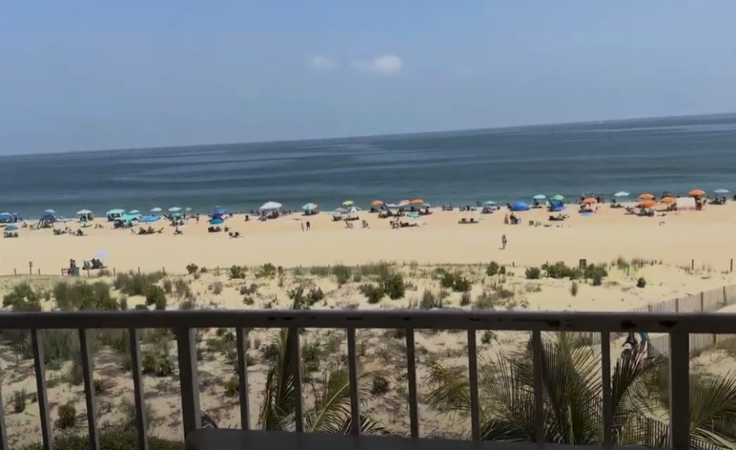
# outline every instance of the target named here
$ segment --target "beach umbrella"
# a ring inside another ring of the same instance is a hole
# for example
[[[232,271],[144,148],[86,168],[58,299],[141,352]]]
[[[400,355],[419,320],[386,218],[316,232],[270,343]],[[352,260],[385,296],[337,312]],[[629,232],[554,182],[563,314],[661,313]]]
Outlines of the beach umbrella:
[[[528,211],[530,208],[528,204],[524,202],[516,202],[510,205],[511,212],[512,211],[516,212],[523,211]]]
[[[415,199],[411,201],[410,204],[415,205],[421,205],[425,203],[423,199]]]
[[[264,203],[260,208],[260,210],[274,210],[282,208],[282,204],[276,202],[271,201]]]
[[[347,200],[342,203],[343,206],[351,206],[355,203],[351,200]]]
[[[161,212],[162,210],[163,209],[159,207],[155,207],[151,209],[150,212],[155,213]]]
[[[191,207],[187,207],[186,206],[185,211],[188,212],[192,211],[192,208]]]
[[[703,190],[699,189],[693,189],[695,190],[691,190],[688,195],[692,197],[697,197],[706,195],[705,194],[705,192]]]
[[[90,214],[93,212],[91,211],[86,209],[82,209],[82,210],[76,212],[77,215],[85,215]]]
[[[614,197],[626,197],[630,195],[628,192],[622,191],[620,191],[616,193],[615,192]]]
[[[217,218],[209,221],[210,224],[213,225],[219,225],[224,223],[225,222],[221,219]]]
[[[542,194],[537,194],[532,197],[533,200],[544,200],[546,199],[546,195]]]
[[[214,216],[221,216],[226,214],[227,212],[227,210],[218,206],[216,206],[212,212],[211,215]]]
[[[55,214],[55,211],[52,209],[48,209],[44,211],[46,212],[44,213],[49,214]]]
[[[393,209],[397,208],[400,206],[396,204],[386,204],[385,206],[388,208]]]
[[[722,188],[718,188],[720,189],[716,189],[712,192],[719,194],[724,194],[729,193],[729,190]]]
[[[497,205],[497,203],[493,201],[487,201],[483,204],[486,206],[493,206]]]
[[[586,198],[581,202],[584,204],[588,205],[595,204],[597,203],[597,199],[592,197],[588,197],[590,198]]]
[[[562,201],[566,198],[564,196],[560,194],[556,194],[549,198],[552,200],[558,201]]]
[[[110,253],[109,251],[99,251],[94,254],[94,258],[99,259],[104,259],[108,257]]]
[[[159,216],[151,215],[147,215],[142,217],[139,219],[139,222],[144,223],[150,223],[158,221],[161,219]]]
[[[408,200],[401,200],[398,205],[401,206],[411,205],[410,204],[412,203]]]
[[[637,206],[640,208],[651,208],[655,206],[656,206],[657,202],[655,200],[651,199],[645,199],[640,202]]]
[[[384,202],[380,200],[375,200],[371,202],[371,206],[383,206],[384,204]]]
[[[128,215],[129,214],[133,215],[140,214],[140,211],[136,209],[129,211]]]
[[[316,210],[318,207],[318,205],[313,203],[308,203],[304,205],[303,205],[302,209],[305,211],[311,211],[309,212]]]
[[[168,209],[168,212],[177,212],[181,211],[181,208],[179,207],[172,207]]]
[[[673,204],[677,202],[677,199],[674,197],[663,197],[660,202],[666,204]]]
[[[17,226],[13,225],[8,225],[10,226],[5,227],[5,231],[17,231],[19,228]]]
[[[653,194],[649,193],[644,193],[640,195],[639,195],[638,199],[641,200],[652,200],[656,197]]]

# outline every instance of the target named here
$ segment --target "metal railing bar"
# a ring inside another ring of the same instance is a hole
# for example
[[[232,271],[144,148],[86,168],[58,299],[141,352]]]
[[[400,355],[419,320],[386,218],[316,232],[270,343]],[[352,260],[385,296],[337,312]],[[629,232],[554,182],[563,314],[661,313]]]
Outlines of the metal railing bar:
[[[670,418],[669,428],[672,449],[685,449],[690,447],[690,397],[689,364],[689,335],[685,332],[675,332],[670,335],[669,355],[670,359],[669,388],[670,406]]]
[[[178,328],[176,331],[177,349],[182,407],[182,416],[184,432],[184,440],[193,431],[201,427],[201,417],[199,393],[197,360],[195,336],[195,330],[190,328]]]
[[[34,358],[34,366],[36,379],[39,410],[40,421],[44,450],[53,450],[50,414],[49,408],[45,374],[45,357],[43,345],[43,339],[39,329],[31,329],[32,350]]]
[[[407,371],[409,398],[410,420],[410,436],[413,438],[419,438],[418,402],[416,380],[416,357],[415,330],[409,327],[406,331],[407,361]]]
[[[0,370],[0,450],[10,450],[8,445],[6,425],[3,405],[4,405],[2,394],[2,374]]]
[[[143,386],[141,368],[141,356],[139,338],[140,331],[135,328],[128,329],[129,336],[129,340],[131,360],[131,369],[133,380],[134,390],[133,394],[134,398],[136,426],[138,446],[138,450],[148,450],[147,431]]]
[[[361,427],[360,412],[358,378],[358,357],[356,349],[356,329],[351,327],[346,330],[347,336],[348,359],[349,381],[351,409],[351,424],[350,435],[359,436]]]
[[[253,311],[200,310],[194,311],[179,310],[175,311],[73,312],[18,312],[0,315],[0,329],[45,329],[164,328],[330,328],[345,329],[349,327],[381,329],[433,328],[520,331],[540,330],[545,331],[571,331],[598,332],[645,331],[652,333],[667,333],[679,331],[691,333],[724,334],[732,333],[736,319],[718,313],[657,313],[581,312],[487,311],[347,311],[271,310]]]
[[[602,373],[602,391],[603,425],[604,446],[609,449],[612,445],[612,439],[613,417],[611,391],[612,387],[611,382],[611,338],[609,332],[603,332],[601,335],[601,351]]]
[[[241,328],[236,328],[237,371],[238,372],[241,427],[244,430],[250,430],[249,396],[248,367],[247,358],[248,340],[249,330]]]
[[[80,352],[83,376],[87,414],[88,428],[91,450],[100,450],[100,441],[97,424],[96,411],[96,404],[94,383],[93,374],[93,360],[88,343],[88,330],[84,329],[79,329],[79,334]]]
[[[470,395],[471,413],[471,435],[473,441],[480,441],[480,410],[478,386],[477,347],[477,341],[476,330],[472,329],[467,331],[468,339],[468,360],[469,382]]]
[[[544,406],[543,363],[544,365],[541,332],[535,329],[532,333],[533,378],[534,410],[535,431],[536,431],[535,439],[538,447],[543,447],[545,439],[545,430],[544,421],[545,423]]]
[[[303,432],[303,405],[302,384],[301,361],[301,349],[299,335],[299,328],[293,327],[288,329],[288,339],[290,347],[288,350],[290,354],[292,370],[292,374],[294,379],[295,401],[295,430],[300,433]]]

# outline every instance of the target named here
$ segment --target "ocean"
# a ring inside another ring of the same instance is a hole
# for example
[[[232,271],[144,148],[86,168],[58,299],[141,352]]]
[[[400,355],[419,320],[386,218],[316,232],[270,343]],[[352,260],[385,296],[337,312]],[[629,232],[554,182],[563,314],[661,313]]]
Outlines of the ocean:
[[[431,133],[316,140],[9,156],[0,158],[0,210],[36,217],[48,208],[66,216],[87,208],[100,215],[112,208],[148,210],[178,206],[204,212],[217,205],[236,211],[255,209],[267,201],[278,201],[291,210],[311,201],[330,211],[348,199],[365,208],[375,199],[391,202],[420,198],[434,205],[452,202],[457,205],[492,200],[500,203],[529,200],[534,194],[560,194],[574,198],[586,193],[610,195],[616,191],[661,193],[666,190],[681,194],[698,187],[707,191],[723,188],[736,192],[736,114],[706,116],[661,118]]]

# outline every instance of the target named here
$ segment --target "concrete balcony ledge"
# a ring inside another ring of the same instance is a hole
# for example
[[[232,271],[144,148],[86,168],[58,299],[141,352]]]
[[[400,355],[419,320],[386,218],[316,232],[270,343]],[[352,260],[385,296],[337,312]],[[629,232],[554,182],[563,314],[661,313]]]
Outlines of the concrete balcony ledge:
[[[199,429],[190,433],[186,443],[186,450],[539,450],[540,446],[533,443],[501,443],[489,441],[478,442],[440,439],[418,439],[387,436],[357,436],[277,431],[250,431],[230,429]],[[604,446],[578,446],[554,444],[544,444],[540,447],[549,450],[602,450]],[[642,450],[646,448],[630,446],[627,450]]]

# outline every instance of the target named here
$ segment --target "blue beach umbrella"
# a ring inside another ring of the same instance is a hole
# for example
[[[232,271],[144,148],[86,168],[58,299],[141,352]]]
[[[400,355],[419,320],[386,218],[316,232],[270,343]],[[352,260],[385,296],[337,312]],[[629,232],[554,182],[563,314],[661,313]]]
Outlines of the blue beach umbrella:
[[[144,223],[152,223],[160,220],[161,218],[158,216],[151,215],[147,215],[142,217],[139,219],[139,222]]]
[[[5,231],[17,231],[19,228],[17,226],[13,225],[10,225],[5,227]]]
[[[622,191],[620,191],[616,193],[615,192],[614,197],[626,197],[630,195],[628,192]]]
[[[224,223],[225,222],[221,219],[217,218],[209,221],[210,224],[213,225],[220,225]]]
[[[532,197],[534,201],[535,200],[545,200],[547,198],[546,195],[541,194],[537,194]]]
[[[221,216],[226,214],[227,212],[227,210],[218,206],[216,206],[213,210],[211,214],[213,216]]]
[[[511,212],[512,211],[516,212],[523,211],[527,211],[531,208],[530,207],[527,203],[523,202],[516,202],[510,205]]]
[[[316,210],[318,207],[318,205],[313,203],[308,203],[304,205],[303,205],[302,209],[305,211],[309,211],[310,212]]]

